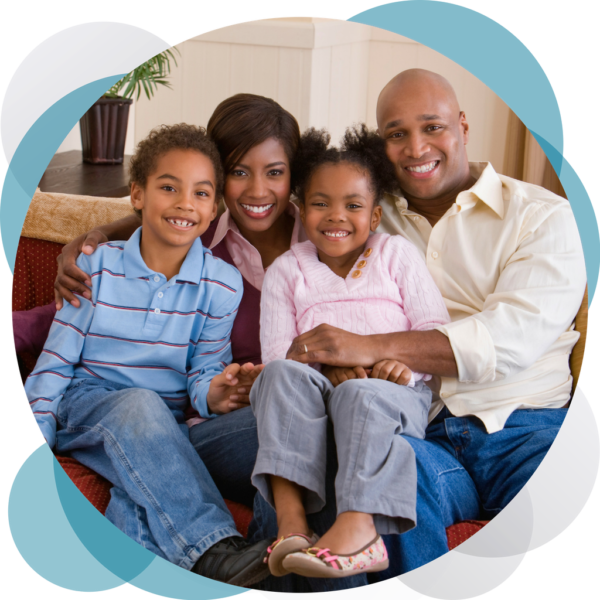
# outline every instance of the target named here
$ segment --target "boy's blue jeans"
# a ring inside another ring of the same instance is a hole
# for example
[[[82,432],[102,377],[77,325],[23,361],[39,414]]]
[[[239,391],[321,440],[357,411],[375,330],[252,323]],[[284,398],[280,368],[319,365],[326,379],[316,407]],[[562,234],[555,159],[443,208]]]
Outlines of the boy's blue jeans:
[[[417,512],[417,527],[403,535],[383,535],[390,559],[390,567],[384,572],[367,575],[358,575],[342,579],[307,579],[292,575],[278,579],[271,577],[260,584],[262,588],[277,591],[328,591],[354,587],[387,579],[417,568],[439,557],[448,551],[445,528],[459,521],[468,519],[491,518],[506,506],[522,488],[540,464],[555,438],[566,415],[566,409],[527,409],[515,411],[509,418],[503,430],[489,435],[480,421],[473,417],[455,417],[445,408],[428,427],[426,440],[407,438],[415,452],[418,471]],[[309,524],[317,533],[323,534],[336,518],[335,496],[333,484],[337,467],[333,439],[329,436],[328,454],[327,505],[320,513],[308,516]],[[251,541],[277,535],[277,525],[274,510],[257,494],[255,500],[254,521],[251,527]]]
[[[57,449],[59,453],[70,452],[72,456],[110,481],[113,485],[106,516],[112,523],[137,542],[160,557],[189,570],[207,549],[226,537],[239,536],[232,518],[209,473],[190,443],[182,411],[150,390],[129,387],[100,379],[83,379],[72,383],[59,404],[58,415]]]

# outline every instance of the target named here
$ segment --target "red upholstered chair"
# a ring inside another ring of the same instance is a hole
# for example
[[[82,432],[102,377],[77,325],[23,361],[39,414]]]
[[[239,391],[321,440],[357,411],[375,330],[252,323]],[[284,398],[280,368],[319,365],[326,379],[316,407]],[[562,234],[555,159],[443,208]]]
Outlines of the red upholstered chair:
[[[116,220],[124,216],[129,209],[126,202],[115,199],[105,199],[36,193],[26,219],[17,253],[13,289],[13,310],[27,310],[49,303],[53,300],[53,283],[56,271],[56,259],[64,243],[95,226]],[[72,458],[59,456],[57,458],[67,474],[88,500],[101,512],[105,512],[110,496],[110,483]],[[487,521],[466,521],[447,528],[449,549],[453,549],[482,528]],[[585,340],[585,330],[587,323],[587,293],[576,319],[576,329],[583,333],[572,354],[572,370],[575,380],[579,373]],[[225,500],[241,533],[245,536],[253,513],[246,506]],[[19,356],[23,376],[32,370],[37,356]]]

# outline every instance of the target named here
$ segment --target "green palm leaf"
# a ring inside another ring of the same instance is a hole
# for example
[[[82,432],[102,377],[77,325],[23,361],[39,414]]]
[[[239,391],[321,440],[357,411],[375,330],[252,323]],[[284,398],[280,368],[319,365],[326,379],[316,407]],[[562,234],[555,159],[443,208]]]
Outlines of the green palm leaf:
[[[177,67],[177,62],[174,50],[179,54],[179,50],[175,48],[165,50],[165,51],[153,57],[126,75],[112,86],[104,95],[106,97],[117,97],[132,98],[135,93],[138,100],[142,91],[150,100],[159,86],[172,87],[168,79],[171,72],[171,60]]]

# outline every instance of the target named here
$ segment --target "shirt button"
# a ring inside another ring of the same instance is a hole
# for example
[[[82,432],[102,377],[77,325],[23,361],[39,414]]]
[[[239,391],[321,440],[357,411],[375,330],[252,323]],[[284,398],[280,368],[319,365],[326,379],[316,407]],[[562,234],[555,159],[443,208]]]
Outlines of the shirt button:
[[[372,248],[367,248],[364,253],[363,253],[366,258],[370,256],[372,253]]]
[[[352,278],[356,279],[360,277],[361,275],[361,271],[359,270],[355,270],[352,274]]]
[[[361,269],[365,267],[367,263],[367,261],[366,260],[362,260],[357,264],[357,268]]]
[[[163,292],[159,292],[158,295],[159,298],[162,298],[163,296]]]
[[[154,279],[155,282],[159,282],[160,280],[159,276],[155,276]]]
[[[155,308],[154,313],[156,314],[160,314],[160,312],[161,312],[159,308]]]
[[[416,215],[412,217],[414,218],[413,219],[416,221],[417,221],[421,218],[417,215]]]
[[[433,259],[437,259],[439,255],[435,250],[431,255]]]

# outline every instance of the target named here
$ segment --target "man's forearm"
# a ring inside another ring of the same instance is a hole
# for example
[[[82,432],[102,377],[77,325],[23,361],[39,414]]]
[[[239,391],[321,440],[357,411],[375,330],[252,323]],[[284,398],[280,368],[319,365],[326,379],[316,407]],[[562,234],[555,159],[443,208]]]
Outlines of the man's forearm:
[[[371,351],[376,360],[393,359],[406,364],[412,371],[447,377],[458,377],[458,371],[456,361],[448,337],[436,330],[412,331],[368,336]]]
[[[109,241],[124,240],[128,240],[137,228],[141,226],[141,221],[137,214],[133,214],[117,221],[96,227],[95,229],[105,234]]]

